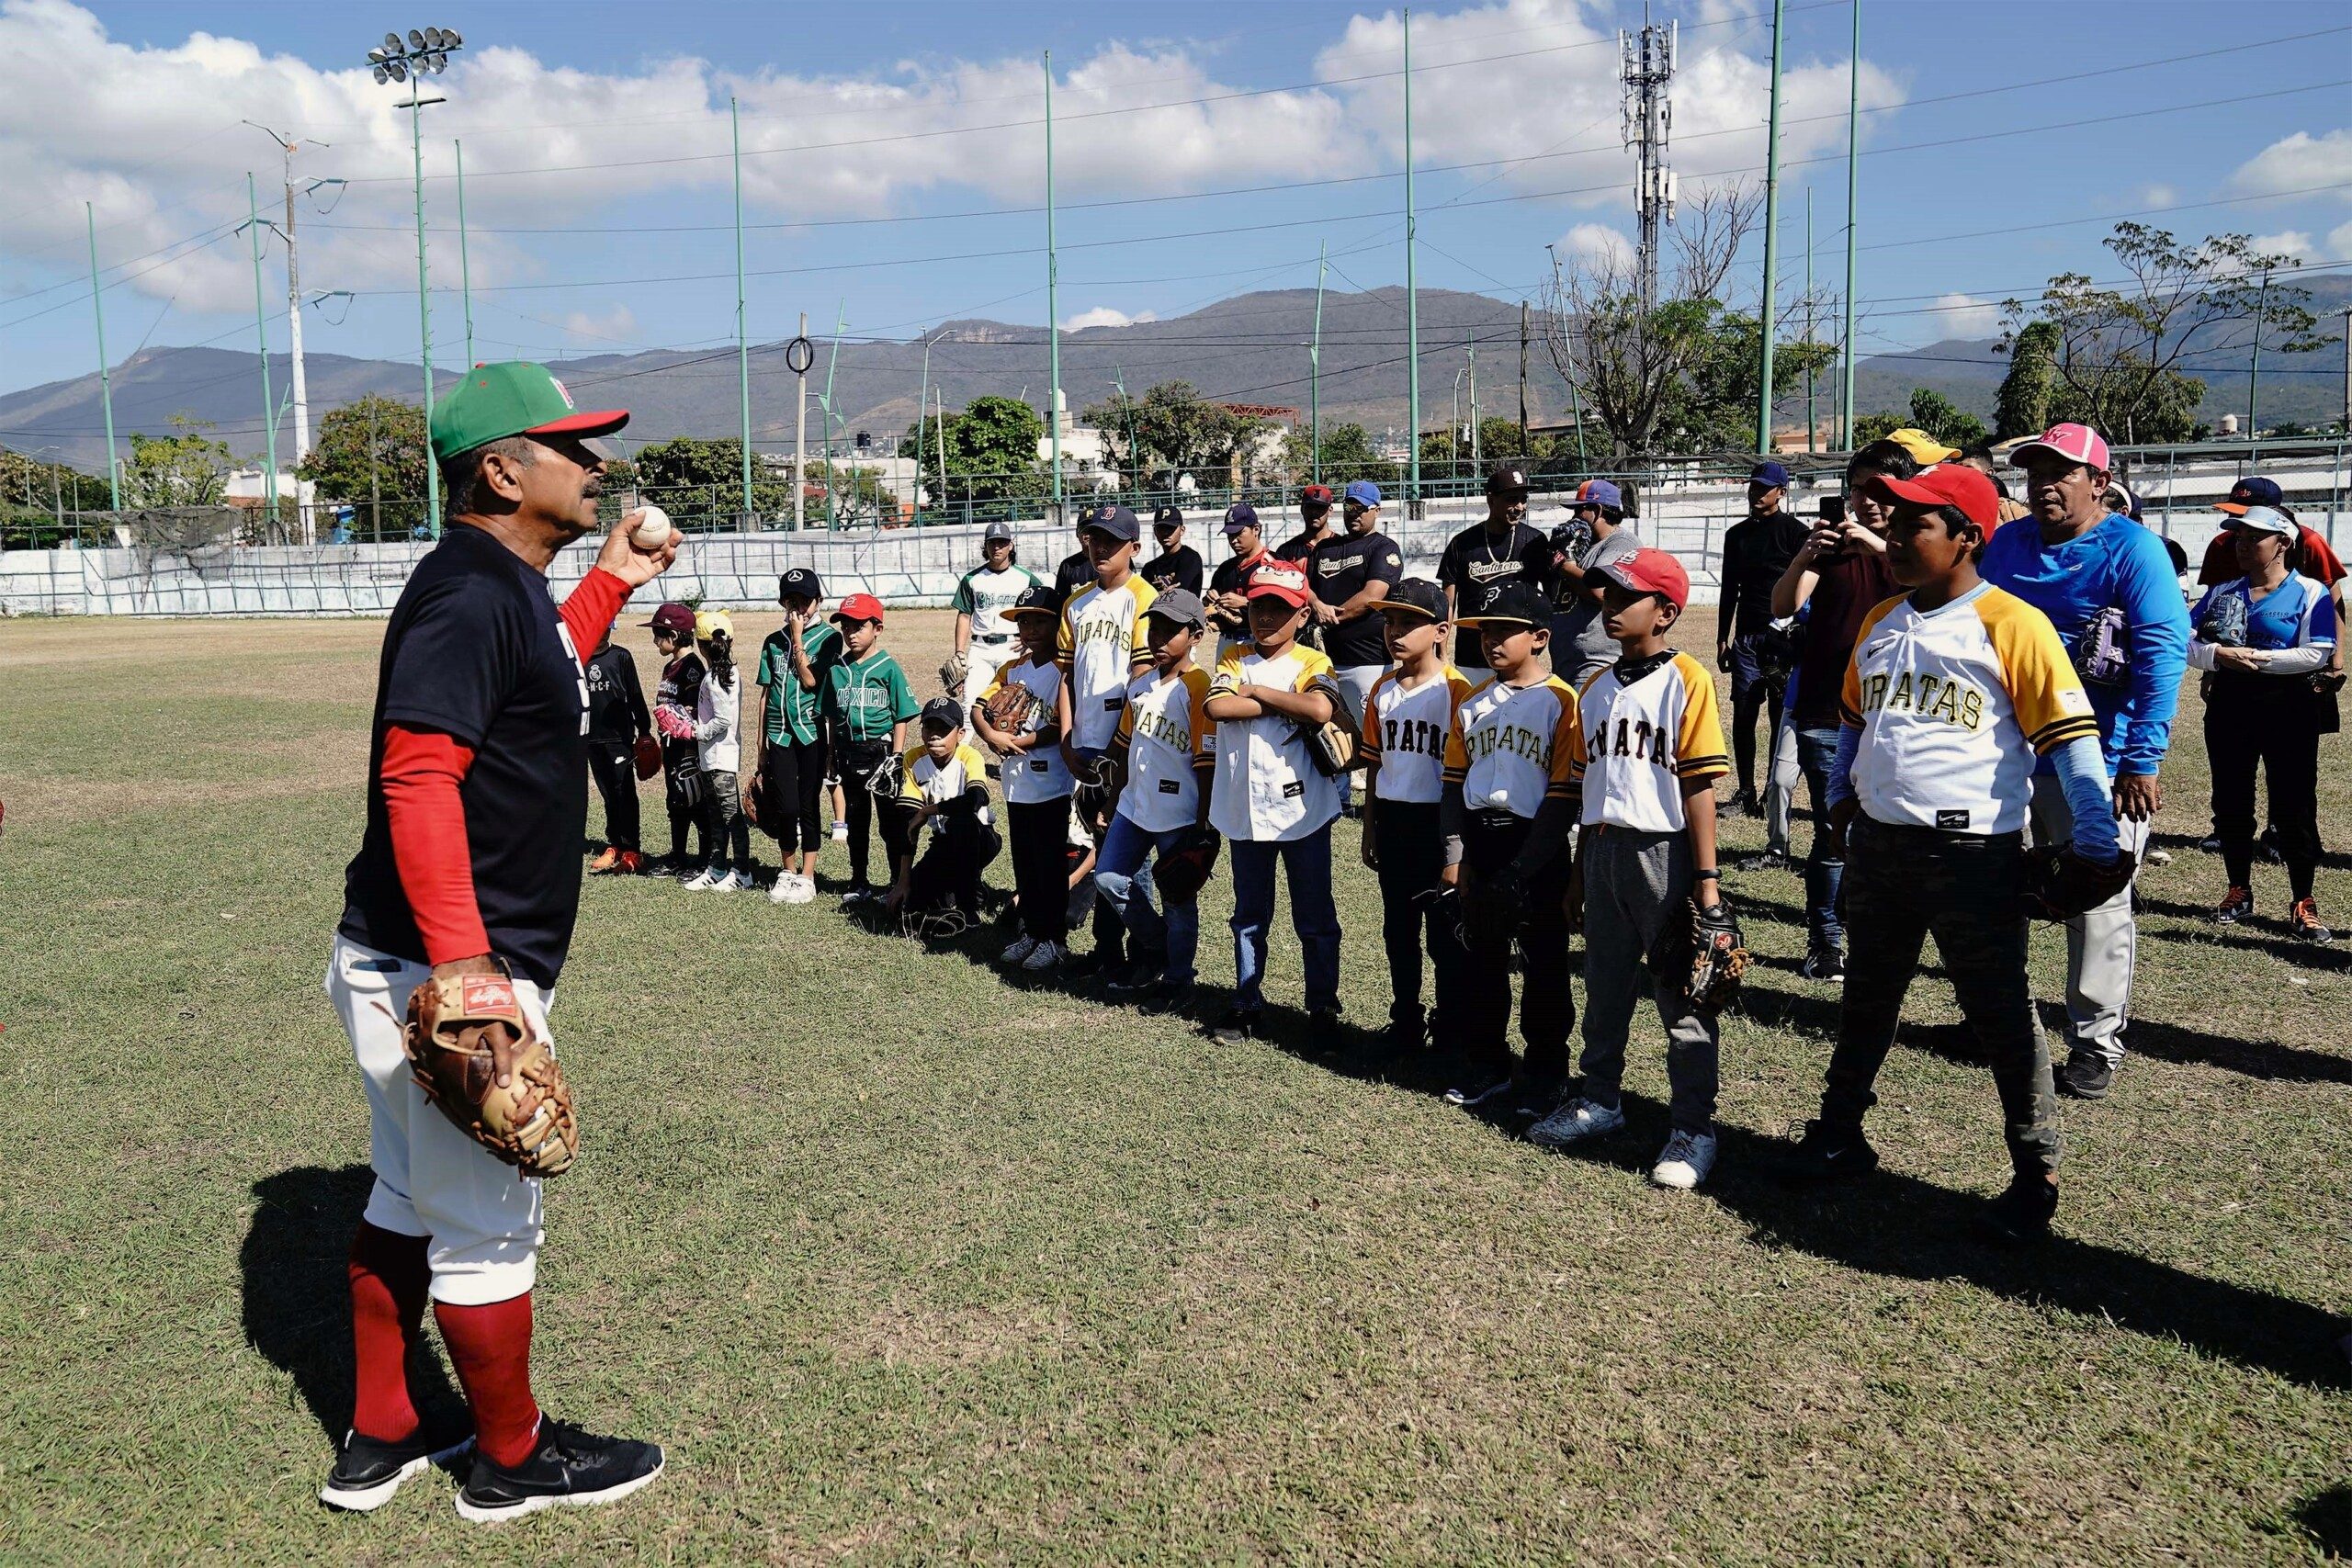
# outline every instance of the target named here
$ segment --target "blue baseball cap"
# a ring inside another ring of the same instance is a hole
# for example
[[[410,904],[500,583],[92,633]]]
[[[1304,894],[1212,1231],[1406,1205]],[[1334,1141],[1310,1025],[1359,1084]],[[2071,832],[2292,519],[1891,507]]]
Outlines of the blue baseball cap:
[[[1581,484],[1570,504],[1572,508],[1589,505],[1623,508],[1623,497],[1620,489],[1613,482],[1603,479],[1588,479]]]
[[[1223,520],[1223,531],[1229,536],[1246,529],[1261,527],[1260,521],[1253,506],[1247,502],[1236,502],[1227,509]]]
[[[1379,488],[1372,481],[1360,479],[1347,483],[1342,492],[1342,501],[1368,508],[1376,508],[1382,506],[1382,496]]]
[[[1135,513],[1126,506],[1114,504],[1099,508],[1083,520],[1081,526],[1084,530],[1103,533],[1122,543],[1133,543],[1139,539],[1139,525]]]
[[[1751,470],[1747,479],[1750,484],[1761,483],[1771,488],[1787,489],[1792,481],[1787,467],[1777,461],[1765,461],[1758,463]]]

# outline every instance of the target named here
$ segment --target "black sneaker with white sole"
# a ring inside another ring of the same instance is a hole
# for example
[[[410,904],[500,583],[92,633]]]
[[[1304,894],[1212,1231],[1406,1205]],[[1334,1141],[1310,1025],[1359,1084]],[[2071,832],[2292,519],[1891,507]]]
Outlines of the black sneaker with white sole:
[[[2114,1073],[2113,1066],[2096,1051],[2077,1051],[2073,1053],[2067,1062],[2054,1075],[2056,1089],[2061,1093],[2074,1099],[2093,1101],[2103,1100],[2109,1093]]]
[[[1800,972],[1803,978],[1830,982],[1842,982],[1846,976],[1845,956],[1841,948],[1834,945],[1821,944],[1813,947],[1801,965]]]
[[[1262,1028],[1261,1013],[1251,1010],[1234,1009],[1228,1010],[1209,1027],[1208,1033],[1216,1043],[1224,1044],[1241,1044],[1257,1036]]]
[[[1858,1127],[1839,1127],[1818,1120],[1806,1122],[1800,1141],[1783,1154],[1779,1169],[1785,1179],[1805,1182],[1827,1182],[1856,1179],[1877,1169],[1880,1158]]]
[[[471,1435],[445,1433],[430,1437],[422,1430],[405,1442],[385,1442],[349,1430],[340,1446],[331,1475],[319,1495],[322,1503],[345,1511],[370,1511],[390,1501],[402,1482],[436,1463],[462,1453],[472,1444]]]
[[[498,1466],[477,1450],[470,1476],[455,1501],[458,1513],[470,1521],[492,1522],[514,1518],[558,1506],[586,1506],[618,1500],[644,1488],[659,1476],[665,1463],[662,1450],[656,1444],[594,1435],[576,1427],[543,1416],[532,1453],[519,1467]]]

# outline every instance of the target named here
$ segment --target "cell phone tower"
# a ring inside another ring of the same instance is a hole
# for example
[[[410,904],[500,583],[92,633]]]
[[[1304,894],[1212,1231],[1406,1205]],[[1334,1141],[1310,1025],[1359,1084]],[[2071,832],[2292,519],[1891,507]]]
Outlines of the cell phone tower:
[[[1654,310],[1657,304],[1660,243],[1663,225],[1673,219],[1676,190],[1675,174],[1665,164],[1672,114],[1668,88],[1673,73],[1679,25],[1648,22],[1645,6],[1644,25],[1637,35],[1620,30],[1623,145],[1637,153],[1635,201],[1639,231],[1638,260],[1642,302],[1645,310]]]

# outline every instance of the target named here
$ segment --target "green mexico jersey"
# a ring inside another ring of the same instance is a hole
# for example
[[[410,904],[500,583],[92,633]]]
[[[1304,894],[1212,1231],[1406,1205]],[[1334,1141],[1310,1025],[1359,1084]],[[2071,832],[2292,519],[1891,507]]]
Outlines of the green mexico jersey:
[[[823,679],[824,714],[836,727],[837,738],[850,740],[889,739],[895,723],[914,720],[921,711],[900,665],[887,650],[876,648],[862,660],[852,662],[845,656],[831,662]]]
[[[787,645],[787,630],[780,629],[764,639],[756,681],[770,692],[765,722],[765,739],[779,746],[789,740],[810,745],[820,739],[820,701],[831,667],[840,660],[843,651],[839,629],[822,621],[805,626],[801,642],[819,684],[815,691],[803,688],[796,675]]]

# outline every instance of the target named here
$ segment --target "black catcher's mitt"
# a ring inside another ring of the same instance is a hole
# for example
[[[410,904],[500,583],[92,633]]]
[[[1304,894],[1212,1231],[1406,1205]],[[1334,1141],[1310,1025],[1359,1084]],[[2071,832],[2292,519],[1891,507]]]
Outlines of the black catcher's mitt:
[[[2037,846],[2026,855],[2023,899],[2030,919],[2065,922],[2104,904],[2130,885],[2138,866],[2135,856],[2120,850],[2111,863],[2102,865],[2079,856],[2070,844]]]
[[[1221,845],[1221,837],[1213,829],[1204,826],[1191,829],[1172,849],[1159,855],[1153,872],[1153,882],[1164,898],[1180,903],[1193,903],[1213,873]]]

